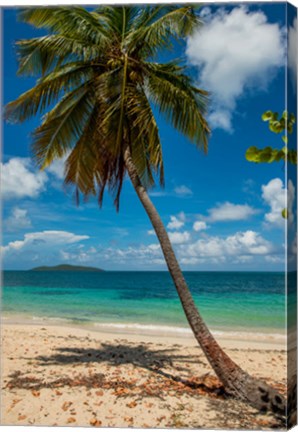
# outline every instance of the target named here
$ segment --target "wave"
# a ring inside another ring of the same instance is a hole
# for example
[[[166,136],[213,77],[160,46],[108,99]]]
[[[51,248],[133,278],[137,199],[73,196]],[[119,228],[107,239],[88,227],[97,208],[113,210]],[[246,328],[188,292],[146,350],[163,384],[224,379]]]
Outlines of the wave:
[[[32,322],[53,325],[57,324],[73,326],[80,326],[92,328],[96,331],[109,332],[109,333],[136,334],[144,335],[192,338],[193,336],[191,329],[187,327],[182,327],[167,325],[163,325],[136,323],[112,322],[95,322],[85,318],[69,317],[65,318],[59,317],[31,316],[8,314],[1,317],[2,321],[21,322]],[[245,340],[256,341],[268,341],[285,343],[286,339],[285,333],[279,332],[275,329],[248,329],[216,328],[211,328],[212,334],[216,337],[223,339]]]
[[[165,335],[179,337],[186,337],[184,336],[194,337],[191,328],[182,327],[135,323],[100,323],[96,322],[92,324],[96,328],[118,332],[129,333],[149,334],[156,335]],[[285,334],[269,332],[270,330],[262,332],[253,332],[249,330],[237,331],[229,329],[212,329],[212,334],[216,337],[245,340],[246,339],[257,341],[258,340],[262,341],[266,340],[279,341],[284,342],[286,338]]]
[[[182,327],[178,327],[162,325],[141,324],[137,323],[98,323],[96,322],[92,324],[95,327],[108,328],[118,330],[136,330],[151,331],[161,333],[159,332],[180,333],[192,335],[192,332],[190,329]]]

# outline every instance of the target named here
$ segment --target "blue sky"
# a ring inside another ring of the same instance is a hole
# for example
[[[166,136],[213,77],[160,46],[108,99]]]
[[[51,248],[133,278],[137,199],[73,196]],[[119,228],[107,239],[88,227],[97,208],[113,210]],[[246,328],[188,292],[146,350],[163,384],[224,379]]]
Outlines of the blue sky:
[[[163,148],[166,182],[164,190],[157,188],[149,193],[167,228],[183,270],[282,270],[284,266],[284,222],[280,212],[285,206],[285,169],[282,163],[257,165],[245,161],[245,151],[250,145],[283,147],[281,138],[271,133],[260,117],[268,109],[281,112],[285,109],[284,93],[285,71],[284,49],[285,45],[285,4],[260,4],[226,7],[219,6],[205,7],[200,11],[205,24],[201,32],[177,46],[174,53],[160,53],[160,60],[164,61],[170,57],[185,57],[191,74],[198,85],[212,93],[209,118],[212,129],[208,155],[204,155],[172,128],[156,112]],[[54,265],[62,263],[90,265],[110,270],[166,270],[165,264],[155,235],[148,219],[128,179],[124,185],[120,205],[120,213],[116,213],[111,199],[107,194],[101,211],[95,198],[76,207],[72,193],[63,187],[63,161],[58,161],[45,172],[37,172],[30,159],[30,133],[39,123],[38,118],[20,125],[3,124],[3,139],[2,187],[4,201],[3,212],[3,263],[5,269],[27,269],[40,265]],[[4,105],[35,84],[34,78],[21,78],[16,76],[17,65],[13,46],[14,40],[39,36],[41,32],[16,20],[16,9],[5,9],[3,13],[3,69]],[[295,194],[289,185],[289,200]]]

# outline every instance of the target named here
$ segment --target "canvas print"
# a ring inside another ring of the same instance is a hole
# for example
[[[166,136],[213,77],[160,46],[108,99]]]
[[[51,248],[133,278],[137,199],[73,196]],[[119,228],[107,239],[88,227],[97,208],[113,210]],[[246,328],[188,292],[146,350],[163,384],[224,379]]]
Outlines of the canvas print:
[[[284,430],[296,425],[296,385],[297,239],[296,235],[297,103],[297,9],[287,2],[227,3],[212,3],[25,6],[2,8],[2,143],[1,184],[3,209],[1,319],[1,426],[65,426],[134,428]]]

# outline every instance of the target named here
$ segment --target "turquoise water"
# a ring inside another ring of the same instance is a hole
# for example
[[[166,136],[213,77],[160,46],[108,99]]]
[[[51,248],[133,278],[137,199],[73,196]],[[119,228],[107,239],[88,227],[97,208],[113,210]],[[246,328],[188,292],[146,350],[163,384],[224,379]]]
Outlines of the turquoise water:
[[[44,318],[55,320],[66,320],[79,323],[116,326],[167,326],[184,328],[188,326],[173,284],[167,272],[108,272],[98,273],[5,271],[3,277],[2,302],[2,311],[5,316],[17,315],[35,319]],[[200,312],[207,323],[213,329],[226,329],[238,331],[249,331],[282,332],[285,326],[285,308],[284,273],[244,272],[186,272],[185,276]]]

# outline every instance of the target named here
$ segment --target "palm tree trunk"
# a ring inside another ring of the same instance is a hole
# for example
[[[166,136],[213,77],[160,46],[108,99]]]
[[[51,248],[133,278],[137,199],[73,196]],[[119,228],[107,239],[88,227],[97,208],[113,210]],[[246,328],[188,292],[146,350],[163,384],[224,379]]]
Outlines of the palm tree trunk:
[[[266,384],[252,377],[238,366],[222,349],[213,337],[198,311],[196,307],[179,265],[171,244],[166,230],[158,213],[141,182],[136,169],[134,165],[129,147],[126,147],[124,154],[124,159],[127,171],[137,194],[143,206],[146,211],[158,238],[161,246],[166,263],[176,288],[187,319],[195,337],[202,349],[215,372],[225,387],[226,391],[235,397],[245,401],[254,407],[264,412],[269,410],[275,413],[285,415],[285,402],[283,397],[276,391]]]

